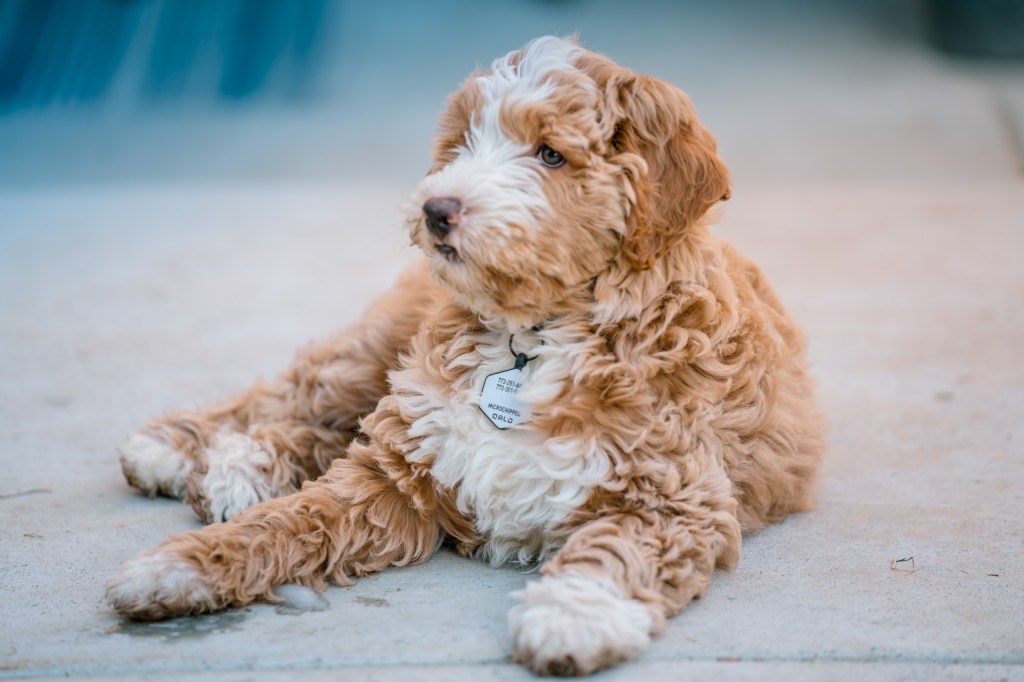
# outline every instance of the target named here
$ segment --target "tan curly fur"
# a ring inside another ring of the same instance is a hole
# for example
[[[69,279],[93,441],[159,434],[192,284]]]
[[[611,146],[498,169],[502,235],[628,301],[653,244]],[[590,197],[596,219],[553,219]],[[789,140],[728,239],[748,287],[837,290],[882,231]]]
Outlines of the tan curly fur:
[[[824,444],[804,359],[804,340],[755,265],[710,234],[706,217],[711,206],[729,197],[728,174],[686,94],[656,79],[636,74],[567,40],[542,38],[472,75],[452,97],[440,124],[431,171],[409,203],[410,236],[426,255],[355,326],[302,352],[284,375],[210,409],[169,414],[154,420],[121,449],[127,481],[145,491],[184,498],[207,520],[230,520],[176,536],[123,567],[107,586],[112,607],[133,618],[156,619],[275,599],[270,590],[289,581],[320,587],[392,566],[426,561],[442,541],[493,562],[543,562],[540,579],[529,584],[509,616],[514,656],[539,674],[586,674],[634,655],[689,601],[705,593],[715,568],[737,565],[742,535],[805,509]],[[510,334],[518,351],[529,355],[521,398],[531,409],[526,423],[499,431],[476,406],[485,376],[511,367]],[[445,231],[431,224],[420,207],[437,196],[459,199]],[[544,147],[558,152],[564,164],[542,164]]]

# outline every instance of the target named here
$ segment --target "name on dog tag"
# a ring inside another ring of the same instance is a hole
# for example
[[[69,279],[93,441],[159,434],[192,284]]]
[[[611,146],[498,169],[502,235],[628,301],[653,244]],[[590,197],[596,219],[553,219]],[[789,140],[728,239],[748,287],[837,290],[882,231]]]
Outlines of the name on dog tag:
[[[479,404],[481,410],[494,426],[501,429],[524,423],[530,416],[530,408],[518,399],[517,395],[523,384],[523,373],[521,368],[514,368],[486,376],[483,386]]]

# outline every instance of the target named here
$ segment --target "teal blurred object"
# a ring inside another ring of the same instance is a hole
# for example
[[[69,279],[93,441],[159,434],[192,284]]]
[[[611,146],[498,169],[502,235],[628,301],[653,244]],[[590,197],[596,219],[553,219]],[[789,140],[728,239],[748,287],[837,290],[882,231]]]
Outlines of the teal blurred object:
[[[951,53],[982,57],[1011,58],[1024,58],[1024,0],[929,0],[926,7],[932,38],[939,47]]]
[[[243,100],[258,95],[277,98],[291,98],[307,94],[316,75],[320,45],[324,39],[325,19],[333,4],[328,0],[0,0],[0,110],[35,108],[58,103],[75,104],[91,102],[117,91],[123,96],[141,101],[216,98]]]

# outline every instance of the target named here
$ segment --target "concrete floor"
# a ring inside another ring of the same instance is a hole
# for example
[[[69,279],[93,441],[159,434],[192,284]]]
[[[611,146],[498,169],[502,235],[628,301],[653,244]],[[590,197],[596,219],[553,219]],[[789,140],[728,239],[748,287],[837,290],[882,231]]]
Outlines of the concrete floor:
[[[328,609],[303,612],[267,605],[153,625],[126,623],[105,609],[102,584],[122,560],[197,522],[184,505],[138,496],[122,482],[114,447],[154,411],[209,401],[283,367],[299,344],[352,320],[409,257],[398,209],[426,165],[430,128],[444,95],[473,67],[537,34],[583,29],[584,42],[636,68],[665,77],[691,92],[735,174],[735,192],[718,232],[760,262],[811,339],[812,360],[831,428],[818,508],[747,539],[739,569],[717,575],[708,596],[685,610],[643,656],[597,679],[983,680],[1024,679],[1024,158],[1024,66],[965,63],[935,55],[917,41],[907,12],[885,21],[878,2],[828,16],[791,12],[792,23],[706,10],[689,23],[672,8],[659,21],[623,16],[615,3],[522,4],[516,17],[460,17],[480,30],[433,61],[425,51],[411,62],[388,45],[418,50],[415,14],[391,25],[350,16],[348,48],[364,55],[359,87],[353,102],[336,93],[305,108],[136,116],[123,112],[89,116],[26,114],[0,119],[0,473],[0,679],[49,678],[248,680],[510,680],[530,677],[510,662],[504,613],[528,576],[441,554],[424,566],[390,571],[326,593]],[[914,573],[892,570],[892,560],[913,557]]]

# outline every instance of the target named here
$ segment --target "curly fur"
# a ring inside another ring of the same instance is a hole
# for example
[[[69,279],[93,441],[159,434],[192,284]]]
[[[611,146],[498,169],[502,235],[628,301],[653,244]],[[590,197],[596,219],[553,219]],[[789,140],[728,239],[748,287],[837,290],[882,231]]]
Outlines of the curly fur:
[[[425,561],[446,538],[461,552],[495,562],[543,562],[541,579],[527,587],[510,617],[516,659],[541,674],[585,674],[635,655],[691,600],[704,594],[716,567],[732,568],[739,561],[741,536],[810,506],[810,490],[824,445],[804,358],[804,340],[755,265],[709,234],[708,209],[730,196],[728,174],[686,94],[660,81],[633,73],[567,39],[541,38],[472,75],[452,97],[440,123],[431,171],[412,196],[408,209],[410,238],[426,255],[351,328],[302,352],[284,375],[212,408],[157,417],[121,449],[127,481],[144,491],[185,498],[206,520],[231,520],[177,536],[123,568],[108,585],[108,599],[118,611],[135,618],[161,618],[274,599],[273,588],[289,582],[320,587],[392,566]],[[522,425],[497,430],[476,406],[486,376],[512,367],[508,345],[513,333],[517,351],[529,355],[519,396],[532,415]],[[438,197],[457,199],[448,230],[429,225],[421,206]],[[543,162],[543,145],[561,154],[565,164]]]

